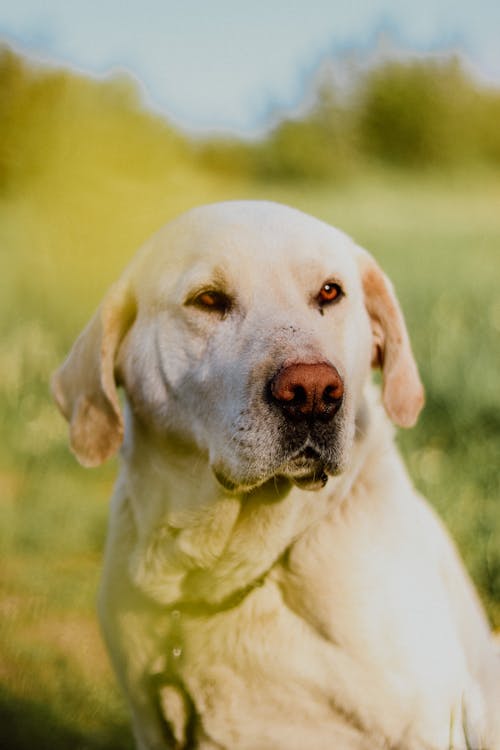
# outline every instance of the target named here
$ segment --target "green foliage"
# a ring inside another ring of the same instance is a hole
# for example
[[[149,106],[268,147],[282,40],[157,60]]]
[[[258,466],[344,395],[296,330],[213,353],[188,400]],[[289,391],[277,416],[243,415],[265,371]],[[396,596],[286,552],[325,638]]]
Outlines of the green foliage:
[[[415,167],[467,163],[471,158],[480,156],[481,150],[482,106],[484,96],[465,75],[456,59],[442,61],[422,60],[407,63],[390,62],[368,74],[363,84],[358,104],[360,132],[365,152],[389,163]]]
[[[490,89],[482,92],[480,97],[477,97],[477,138],[480,150],[484,160],[498,167],[500,164],[500,95],[498,90]]]
[[[352,171],[356,161],[356,155],[352,117],[348,109],[339,105],[332,84],[323,84],[316,93],[314,105],[308,113],[301,118],[283,120],[273,129],[269,135],[255,150],[255,175],[261,179],[290,180],[323,180],[344,177]]]
[[[45,70],[30,66],[8,49],[0,51],[0,120],[2,137],[0,143],[0,187],[13,189],[38,176],[67,170],[69,161],[75,170],[75,175],[95,168],[96,163],[100,163],[103,172],[123,173],[127,180],[162,174],[176,162],[189,160],[190,156],[186,140],[167,126],[164,120],[145,113],[141,106],[135,85],[126,77],[115,77],[100,83],[62,70]]]
[[[468,76],[458,60],[453,58],[424,58],[408,61],[390,61],[354,77],[350,91],[341,96],[331,78],[310,92],[313,104],[300,116],[280,120],[270,132],[258,142],[250,144],[235,140],[217,140],[206,143],[200,151],[209,158],[209,166],[229,173],[279,181],[321,181],[351,177],[361,165],[374,162],[407,169],[457,169],[480,163],[500,165],[500,90],[482,87]]]
[[[156,178],[180,169],[204,169],[223,177],[230,175],[245,179],[270,179],[276,181],[320,181],[350,177],[363,163],[374,161],[411,169],[467,166],[475,162],[500,164],[500,91],[481,87],[467,75],[457,58],[421,58],[408,61],[389,61],[353,78],[349,91],[340,92],[332,76],[312,85],[308,97],[311,103],[300,116],[280,119],[268,133],[257,141],[247,142],[233,138],[211,138],[194,144],[160,119],[144,112],[135,87],[128,79],[116,77],[99,83],[61,71],[35,69],[5,48],[0,55],[0,110],[2,139],[0,143],[0,190],[13,189],[17,183],[47,171],[65,170],[68,159],[78,168],[93,167],[98,160],[106,170],[129,181]]]
[[[228,175],[246,175],[250,178],[280,182],[319,181],[344,177],[351,173],[357,161],[354,139],[355,129],[351,125],[352,116],[347,108],[340,106],[331,87],[325,84],[316,92],[313,106],[304,116],[280,120],[266,136],[257,141],[247,142],[235,139],[214,139],[204,143],[200,149],[200,154],[204,164],[210,168]]]

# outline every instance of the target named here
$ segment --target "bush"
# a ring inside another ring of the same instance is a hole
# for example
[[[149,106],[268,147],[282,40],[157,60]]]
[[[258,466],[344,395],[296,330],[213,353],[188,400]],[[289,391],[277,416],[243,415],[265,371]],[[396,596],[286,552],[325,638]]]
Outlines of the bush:
[[[60,170],[67,176],[69,165],[73,165],[75,176],[93,169],[99,164],[102,172],[122,173],[127,179],[148,177],[165,172],[173,163],[192,159],[186,139],[166,124],[165,120],[144,110],[135,84],[124,76],[115,76],[104,81],[98,81],[73,74],[68,71],[31,66],[8,49],[3,49],[0,54],[0,189],[12,189],[19,184],[26,185],[24,180]]]
[[[339,95],[332,76],[310,84],[313,104],[300,116],[283,118],[261,140],[249,142],[236,138],[207,138],[193,143],[159,117],[144,110],[135,84],[122,76],[100,82],[60,70],[32,67],[8,49],[0,53],[0,189],[4,191],[48,171],[66,175],[69,163],[83,172],[99,163],[102,175],[112,173],[137,180],[159,179],[183,166],[236,177],[291,181],[342,179],[360,164],[375,160],[403,168],[456,167],[482,161],[500,165],[500,90],[483,88],[467,76],[457,58],[424,58],[408,61],[390,61],[371,69],[368,73],[351,76],[351,85]]]
[[[410,62],[390,62],[370,72],[361,87],[358,104],[360,137],[365,153],[385,162],[407,167],[436,166],[465,163],[481,155],[482,149],[482,117],[484,94],[468,79],[458,61],[454,58],[445,60],[426,59]],[[500,146],[500,136],[496,136]]]
[[[312,93],[313,105],[300,117],[284,118],[260,141],[250,144],[239,141],[212,141],[203,145],[209,168],[272,180],[289,181],[340,179],[349,174],[358,164],[375,161],[403,168],[443,168],[467,166],[476,162],[500,163],[500,91],[482,87],[468,76],[457,58],[428,57],[407,61],[390,61],[373,68],[368,73],[351,77],[351,88],[340,98],[331,77]]]
[[[320,180],[345,176],[352,168],[356,161],[356,151],[354,135],[355,130],[352,124],[352,113],[338,102],[335,91],[331,83],[326,83],[315,93],[313,107],[301,118],[284,120],[277,125],[255,151],[255,172],[259,177],[283,180],[301,180],[305,179]]]

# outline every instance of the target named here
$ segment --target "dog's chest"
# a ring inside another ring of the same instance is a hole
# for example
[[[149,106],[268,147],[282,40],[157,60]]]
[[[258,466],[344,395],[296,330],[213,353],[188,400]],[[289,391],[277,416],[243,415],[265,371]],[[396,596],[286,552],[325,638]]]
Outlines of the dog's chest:
[[[158,685],[175,685],[177,692],[174,698],[170,688],[160,692],[164,714],[171,724],[179,721],[178,704],[182,700],[186,726],[190,722],[198,726],[198,731],[213,739],[214,747],[231,748],[301,750],[305,747],[330,750],[332,737],[338,732],[347,734],[354,743],[345,747],[361,747],[354,741],[360,730],[335,703],[331,687],[331,647],[312,627],[286,605],[278,579],[284,571],[275,571],[263,585],[251,592],[241,604],[218,614],[198,614],[180,609],[170,613],[164,648],[163,668],[158,678]]]

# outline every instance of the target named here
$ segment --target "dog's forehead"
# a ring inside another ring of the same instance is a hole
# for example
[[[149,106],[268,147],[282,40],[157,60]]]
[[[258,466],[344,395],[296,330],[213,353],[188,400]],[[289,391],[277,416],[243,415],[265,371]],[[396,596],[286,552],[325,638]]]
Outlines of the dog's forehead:
[[[352,275],[356,269],[352,240],[341,231],[307,214],[280,204],[263,201],[232,201],[202,206],[191,210],[169,223],[155,235],[143,257],[141,275],[150,290],[153,285],[160,292],[174,286],[182,276],[193,283],[210,280],[211,273],[257,281],[268,274],[308,273],[315,271]]]

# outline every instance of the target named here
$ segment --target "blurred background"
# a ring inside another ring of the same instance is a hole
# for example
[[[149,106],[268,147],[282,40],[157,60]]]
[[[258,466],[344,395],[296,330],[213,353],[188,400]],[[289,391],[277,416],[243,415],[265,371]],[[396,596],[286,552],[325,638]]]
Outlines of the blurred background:
[[[494,627],[500,629],[500,380],[499,376],[500,292],[500,4],[481,0],[472,3],[422,0],[417,5],[381,0],[342,10],[326,0],[278,0],[248,4],[222,0],[74,2],[20,0],[0,10],[0,716],[2,746],[9,750],[120,750],[132,747],[126,714],[98,634],[94,602],[116,463],[89,472],[78,466],[67,448],[66,427],[48,396],[48,380],[104,293],[145,238],[172,216],[196,204],[230,198],[266,198],[289,203],[344,229],[374,253],[396,284],[427,392],[427,406],[416,428],[397,436],[414,480],[451,529]]]

